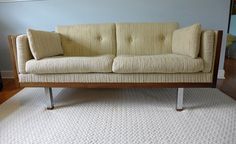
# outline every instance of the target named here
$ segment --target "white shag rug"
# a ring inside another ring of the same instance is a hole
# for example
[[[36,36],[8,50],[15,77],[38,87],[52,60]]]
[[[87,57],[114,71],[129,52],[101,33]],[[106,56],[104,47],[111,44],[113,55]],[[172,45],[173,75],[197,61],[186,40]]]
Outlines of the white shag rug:
[[[44,89],[40,88],[26,88],[4,103],[0,107],[0,144],[81,144],[207,144],[236,144],[236,102],[232,99],[216,89],[185,89],[184,104],[185,110],[181,112],[175,111],[176,89],[54,89],[56,108],[53,110],[46,110],[47,97],[44,94]]]

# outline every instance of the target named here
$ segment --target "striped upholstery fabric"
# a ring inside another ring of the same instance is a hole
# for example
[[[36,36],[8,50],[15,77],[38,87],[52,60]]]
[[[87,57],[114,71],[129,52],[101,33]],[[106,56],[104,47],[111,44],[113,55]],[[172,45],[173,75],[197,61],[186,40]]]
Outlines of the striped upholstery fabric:
[[[19,81],[22,82],[53,82],[57,83],[72,82],[95,83],[125,83],[155,83],[162,82],[160,83],[175,82],[179,82],[198,83],[196,82],[205,83],[212,82],[212,73],[199,73],[179,74],[126,74],[106,73],[81,73],[77,74],[46,74],[42,75],[38,74],[19,74]]]
[[[142,56],[117,56],[114,60],[112,70],[116,73],[192,73],[199,72],[203,70],[203,60],[200,58],[194,59],[187,56],[178,55],[174,54],[165,54],[163,55]]]
[[[58,57],[46,58],[39,60],[31,60],[27,61],[26,65],[26,69],[27,73],[38,74],[56,74],[61,73],[59,74],[66,73],[84,73],[99,72],[97,73],[104,72],[111,72],[112,70],[112,64],[114,56],[112,55],[104,55],[100,56],[82,57]]]
[[[31,52],[34,57],[34,58],[38,60],[43,58],[48,57],[54,56],[61,55],[63,54],[63,50],[61,46],[60,35],[54,32],[41,31],[37,30],[28,29],[27,32],[27,34],[29,41],[30,48]]]
[[[199,54],[200,44],[201,29],[201,25],[199,24],[194,24],[194,25],[187,27],[179,29],[175,31],[174,30],[173,37],[172,48],[172,52],[176,54],[180,54],[192,57],[193,58],[197,58]]]
[[[57,32],[60,33],[62,44],[63,50],[64,48],[64,55],[67,56],[94,56],[99,55],[110,54],[115,55],[116,53],[116,43],[115,28],[115,24],[80,24],[82,25],[62,26],[58,26],[56,29]]]
[[[200,57],[203,59],[204,63],[204,67],[203,72],[210,72],[212,70],[213,60],[214,52],[215,46],[214,48],[215,42],[215,32],[210,30],[206,31],[203,31],[201,35],[201,42]]]
[[[116,26],[117,42],[117,55],[149,55],[164,54],[171,53],[172,51],[172,37],[173,31],[177,29],[179,24],[175,23],[144,23],[142,24],[117,24]]]
[[[34,57],[32,55],[31,53],[28,41],[27,35],[20,35],[18,36],[17,36],[16,40],[17,56],[18,72],[24,74],[22,73],[26,73],[25,68],[26,62]]]

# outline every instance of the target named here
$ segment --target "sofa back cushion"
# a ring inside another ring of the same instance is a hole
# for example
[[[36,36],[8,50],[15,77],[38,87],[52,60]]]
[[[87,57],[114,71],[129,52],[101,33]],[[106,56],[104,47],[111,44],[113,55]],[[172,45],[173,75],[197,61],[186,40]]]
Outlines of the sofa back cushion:
[[[153,55],[171,53],[172,49],[172,37],[173,31],[177,29],[179,24],[175,23],[142,23],[138,24],[132,23],[128,23],[126,24],[117,24],[116,26],[117,46],[117,55]]]
[[[60,33],[63,48],[65,57],[66,56],[93,56],[107,54],[111,54],[115,55],[116,51],[115,27],[115,24],[82,24],[80,25],[62,26],[58,26],[56,29],[57,32]]]

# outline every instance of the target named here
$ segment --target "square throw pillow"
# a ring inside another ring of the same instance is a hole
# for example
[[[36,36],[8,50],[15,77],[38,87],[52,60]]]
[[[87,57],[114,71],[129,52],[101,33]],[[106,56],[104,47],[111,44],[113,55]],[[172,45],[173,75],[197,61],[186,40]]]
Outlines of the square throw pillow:
[[[63,54],[63,50],[61,44],[60,36],[58,33],[52,32],[41,31],[37,30],[29,29],[27,30],[27,34],[29,41],[30,49],[33,56],[36,60],[38,60],[47,57],[55,56]]]
[[[193,58],[197,58],[199,54],[200,46],[200,41],[201,29],[201,25],[199,24],[194,24],[194,25],[180,29],[174,31],[173,35],[172,44],[172,52],[176,54],[180,54],[192,57]]]

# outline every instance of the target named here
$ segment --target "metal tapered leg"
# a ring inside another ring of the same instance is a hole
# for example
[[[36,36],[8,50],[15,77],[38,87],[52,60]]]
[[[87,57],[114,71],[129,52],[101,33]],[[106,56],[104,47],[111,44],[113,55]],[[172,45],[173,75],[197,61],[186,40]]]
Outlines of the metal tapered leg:
[[[176,105],[176,110],[178,111],[182,111],[183,109],[183,98],[184,92],[184,88],[178,88],[178,91]]]
[[[50,110],[54,109],[54,104],[53,99],[52,88],[48,87],[45,87],[45,92],[46,96],[50,99],[50,101],[48,105],[47,109]]]

